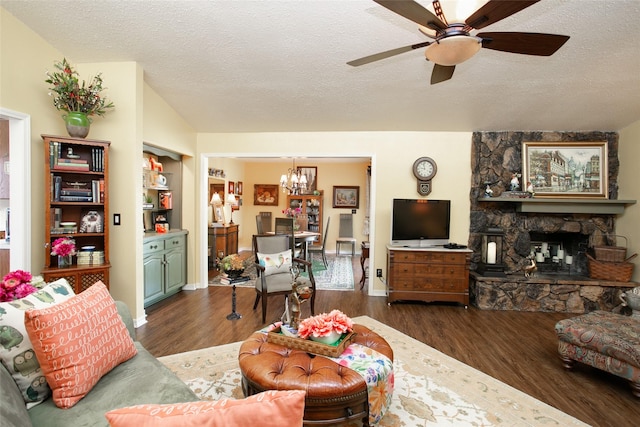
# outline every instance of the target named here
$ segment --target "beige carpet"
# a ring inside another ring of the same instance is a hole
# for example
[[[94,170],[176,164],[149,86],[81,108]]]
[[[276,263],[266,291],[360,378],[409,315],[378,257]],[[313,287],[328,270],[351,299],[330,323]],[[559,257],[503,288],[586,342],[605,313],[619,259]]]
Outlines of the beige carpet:
[[[375,331],[386,339],[394,350],[395,389],[392,404],[379,426],[579,426],[587,425],[572,417],[438,351],[367,316],[353,318],[356,323],[364,325]],[[215,400],[224,397],[242,398],[241,381],[237,358],[240,342],[226,345],[163,357],[159,359],[192,388],[202,399]],[[356,422],[342,424],[349,427],[361,425]]]

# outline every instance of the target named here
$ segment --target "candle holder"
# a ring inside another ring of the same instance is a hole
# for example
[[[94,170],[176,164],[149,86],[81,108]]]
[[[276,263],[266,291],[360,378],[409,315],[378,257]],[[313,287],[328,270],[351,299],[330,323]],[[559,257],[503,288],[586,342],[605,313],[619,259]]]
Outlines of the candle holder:
[[[484,276],[499,277],[505,277],[505,266],[503,262],[503,254],[504,232],[502,229],[496,228],[489,228],[482,235],[481,260],[477,267],[477,271]]]

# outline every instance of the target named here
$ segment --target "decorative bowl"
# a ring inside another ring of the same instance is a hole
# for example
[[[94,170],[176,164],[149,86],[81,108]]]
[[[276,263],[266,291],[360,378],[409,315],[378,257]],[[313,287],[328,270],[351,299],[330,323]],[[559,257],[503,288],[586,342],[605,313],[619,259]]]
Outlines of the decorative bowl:
[[[316,337],[312,335],[309,337],[312,341],[314,341],[329,345],[333,345],[335,343],[341,338],[342,334],[339,333],[335,331],[332,331],[329,335],[318,337]]]
[[[61,227],[66,228],[72,228],[76,226],[76,222],[61,222],[60,225]]]

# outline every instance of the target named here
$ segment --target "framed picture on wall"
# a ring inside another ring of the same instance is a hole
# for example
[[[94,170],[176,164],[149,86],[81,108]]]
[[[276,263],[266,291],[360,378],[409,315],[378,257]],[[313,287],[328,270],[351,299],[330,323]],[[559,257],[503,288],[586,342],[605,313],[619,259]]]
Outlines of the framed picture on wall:
[[[236,195],[243,195],[243,183],[242,181],[238,181],[236,187]]]
[[[333,208],[344,208],[357,209],[359,206],[359,186],[333,186]]]
[[[307,183],[307,189],[304,194],[313,194],[313,192],[317,190],[317,167],[301,166],[296,169],[299,171],[306,177]]]
[[[228,194],[234,194],[235,192],[235,183],[233,181],[229,181],[228,184]]]
[[[278,206],[278,199],[279,187],[277,184],[273,185],[269,184],[254,184],[254,205],[265,206]]]
[[[530,183],[536,197],[608,198],[608,161],[607,142],[602,142],[523,142],[523,168],[522,187],[526,189]]]

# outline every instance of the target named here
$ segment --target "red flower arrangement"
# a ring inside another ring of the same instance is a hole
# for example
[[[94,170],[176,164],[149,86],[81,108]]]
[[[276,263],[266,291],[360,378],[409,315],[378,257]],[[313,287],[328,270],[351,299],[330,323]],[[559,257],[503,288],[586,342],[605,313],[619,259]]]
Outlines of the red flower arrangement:
[[[16,270],[5,275],[2,282],[0,282],[0,302],[12,301],[18,299],[23,298],[38,290],[45,283],[41,276],[36,276],[35,278],[28,272],[21,270]]]
[[[286,215],[288,217],[297,218],[298,215],[302,213],[302,209],[299,207],[295,207],[297,208],[287,208],[283,210],[282,209],[282,213]]]
[[[63,237],[57,239],[53,242],[51,255],[65,256],[72,255],[76,255],[76,250],[75,241],[67,237]]]
[[[298,336],[303,339],[306,339],[312,336],[317,338],[328,336],[333,333],[342,334],[353,331],[353,324],[352,320],[339,310],[334,310],[329,313],[325,313],[308,318],[301,321],[298,328]]]

